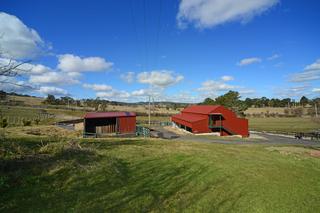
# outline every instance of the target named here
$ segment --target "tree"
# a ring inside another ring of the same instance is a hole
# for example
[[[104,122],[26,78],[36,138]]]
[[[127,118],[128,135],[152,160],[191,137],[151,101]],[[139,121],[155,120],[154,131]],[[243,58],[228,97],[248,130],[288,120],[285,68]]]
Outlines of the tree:
[[[7,93],[1,90],[0,93],[0,100],[6,100],[7,94]]]
[[[305,106],[309,103],[309,99],[307,97],[303,96],[302,96],[300,100],[300,104],[303,106]]]
[[[210,98],[206,98],[203,102],[202,104],[205,105],[214,105],[215,103],[215,101],[214,100]]]
[[[245,104],[245,102],[240,100],[240,96],[239,92],[234,91],[230,91],[225,94],[220,96],[215,99],[215,104],[224,106],[231,109],[239,115],[244,115],[244,111],[249,107]]]
[[[44,103],[47,104],[52,104],[53,105],[57,103],[56,99],[54,95],[48,94],[47,98],[44,100]]]

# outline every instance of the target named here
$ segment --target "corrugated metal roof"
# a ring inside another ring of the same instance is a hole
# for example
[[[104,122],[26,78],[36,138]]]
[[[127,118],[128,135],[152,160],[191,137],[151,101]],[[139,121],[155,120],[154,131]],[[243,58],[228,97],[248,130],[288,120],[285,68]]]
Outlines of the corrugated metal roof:
[[[190,113],[205,114],[209,114],[214,112],[220,107],[222,106],[219,105],[193,105],[189,106],[183,110],[181,111],[184,112]]]
[[[172,118],[176,118],[182,120],[192,123],[193,122],[202,121],[200,120],[204,120],[207,118],[200,117],[196,115],[188,114],[175,114],[177,115],[173,115]]]
[[[103,118],[120,117],[129,117],[136,116],[136,114],[132,112],[89,112],[85,114],[84,118],[88,119],[89,118]]]

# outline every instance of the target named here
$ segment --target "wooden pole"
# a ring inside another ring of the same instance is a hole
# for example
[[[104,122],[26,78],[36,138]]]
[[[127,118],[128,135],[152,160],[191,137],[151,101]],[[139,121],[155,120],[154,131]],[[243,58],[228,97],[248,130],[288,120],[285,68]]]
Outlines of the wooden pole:
[[[315,103],[315,116],[318,117],[317,107],[317,103]]]
[[[151,120],[150,107],[150,100],[151,98],[149,94],[148,98],[149,96],[149,106],[148,115],[149,119],[148,117],[149,121],[149,128],[151,125]]]

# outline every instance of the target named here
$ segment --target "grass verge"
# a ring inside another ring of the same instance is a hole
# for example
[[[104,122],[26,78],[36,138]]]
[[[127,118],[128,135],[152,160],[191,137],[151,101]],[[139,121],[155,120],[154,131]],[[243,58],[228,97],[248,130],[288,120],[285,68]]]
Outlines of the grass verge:
[[[134,212],[149,211],[160,212],[167,211],[208,212],[320,212],[320,159],[307,154],[307,151],[290,153],[283,154],[279,149],[262,145],[233,145],[177,142],[160,140],[128,139],[80,139],[76,141],[68,139],[53,140],[49,138],[40,138],[9,139],[1,142],[0,163],[1,167],[0,192],[0,211],[14,212],[25,211],[50,212],[71,211],[95,211]]]

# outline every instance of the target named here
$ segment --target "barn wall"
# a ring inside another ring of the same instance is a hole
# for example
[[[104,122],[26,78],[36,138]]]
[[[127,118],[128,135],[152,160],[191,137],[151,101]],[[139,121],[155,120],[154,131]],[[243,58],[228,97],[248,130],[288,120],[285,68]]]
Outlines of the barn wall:
[[[211,131],[209,128],[209,119],[207,118],[204,120],[203,120],[192,123],[192,127],[193,133],[197,134],[198,133],[207,133]]]
[[[248,128],[248,120],[246,119],[231,117],[230,118],[226,117],[224,121],[223,119],[223,126],[233,132],[238,135],[242,135],[242,136],[246,137],[249,135]],[[228,134],[224,134],[222,135],[226,135]]]
[[[134,116],[130,116],[132,117],[119,117],[118,120],[119,132],[122,133],[134,133],[136,130],[136,117]]]

